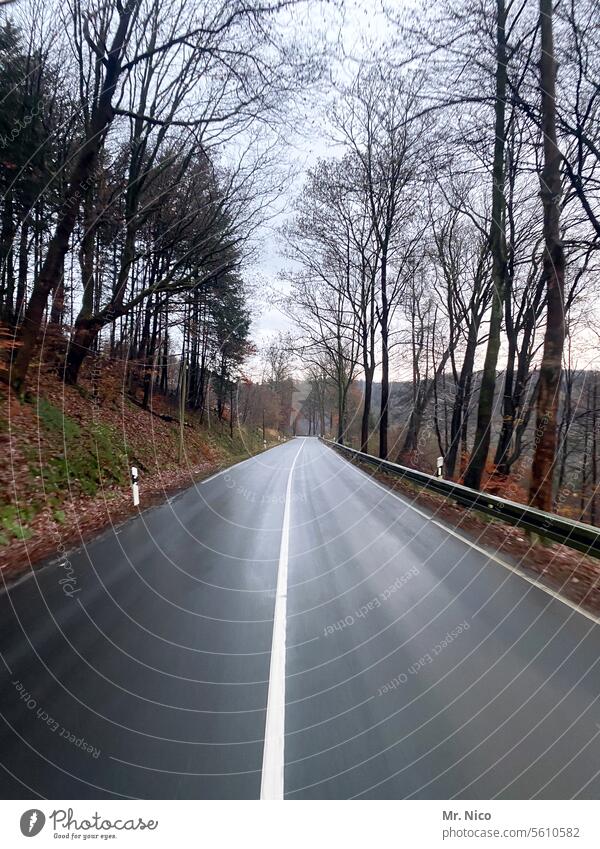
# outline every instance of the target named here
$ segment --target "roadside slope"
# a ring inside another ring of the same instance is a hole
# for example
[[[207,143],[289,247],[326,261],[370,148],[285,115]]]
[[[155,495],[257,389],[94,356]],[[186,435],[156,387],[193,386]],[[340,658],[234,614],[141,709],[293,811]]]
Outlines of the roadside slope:
[[[80,543],[84,539],[136,512],[132,504],[129,475],[132,464],[138,467],[140,476],[141,509],[161,501],[169,494],[263,449],[262,433],[236,426],[231,434],[228,421],[201,422],[199,414],[186,412],[183,455],[180,459],[180,427],[175,407],[163,398],[153,397],[150,409],[143,409],[140,400],[125,391],[117,369],[104,368],[93,387],[90,374],[84,375],[79,387],[66,386],[50,371],[38,374],[37,383],[25,400],[9,397],[3,388],[0,392],[0,567],[3,577],[12,577],[49,554]],[[276,433],[266,433],[269,446],[277,442]]]

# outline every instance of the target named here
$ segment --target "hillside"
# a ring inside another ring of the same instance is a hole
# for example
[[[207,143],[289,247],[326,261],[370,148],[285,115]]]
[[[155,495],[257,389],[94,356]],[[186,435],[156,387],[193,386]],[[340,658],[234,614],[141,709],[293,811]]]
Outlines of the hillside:
[[[559,393],[557,462],[554,473],[555,496],[553,510],[563,515],[592,524],[598,525],[598,441],[594,434],[598,432],[599,413],[596,398],[600,389],[600,374],[596,369],[564,370]],[[535,435],[535,418],[529,403],[525,404],[518,420],[523,426],[520,436],[520,444],[511,463],[511,475],[493,480],[487,476],[492,469],[500,431],[505,374],[502,370],[497,376],[494,397],[495,416],[491,423],[491,446],[482,486],[501,495],[509,491],[511,500],[527,502]],[[437,407],[433,397],[425,409],[420,430],[418,455],[408,464],[428,473],[435,472],[437,456],[446,454],[448,449],[454,391],[452,375],[446,372],[440,382]],[[404,441],[413,403],[411,381],[391,381],[389,405],[389,457],[397,460]],[[363,380],[356,380],[348,407],[346,443],[357,449],[360,445],[360,431],[364,385]],[[465,431],[468,452],[474,444],[481,373],[474,372]],[[377,455],[379,451],[377,420],[381,396],[381,383],[375,380],[372,387],[370,453]],[[532,372],[529,381],[530,399],[537,377]],[[299,425],[299,432],[309,432],[305,421]],[[329,428],[329,435],[335,436],[335,428]],[[514,439],[509,454],[516,450]]]
[[[54,370],[38,371],[23,402],[0,388],[0,484],[2,492],[0,507],[0,568],[5,579],[50,555],[76,545],[137,511],[132,504],[129,469],[133,464],[139,468],[140,509],[144,509],[217,470],[263,450],[262,431],[235,426],[231,433],[228,421],[201,422],[199,414],[186,411],[183,455],[180,460],[180,426],[174,401],[154,396],[147,411],[135,396],[123,391],[121,375],[116,366],[106,365],[94,375],[95,389],[90,371],[82,373],[80,384],[75,388],[62,384]],[[267,440],[270,445],[278,440],[275,432],[267,431]]]

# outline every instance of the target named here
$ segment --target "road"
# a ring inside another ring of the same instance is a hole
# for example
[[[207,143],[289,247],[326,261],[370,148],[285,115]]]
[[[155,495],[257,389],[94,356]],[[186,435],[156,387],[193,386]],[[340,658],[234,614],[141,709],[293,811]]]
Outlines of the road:
[[[408,502],[386,491],[328,447],[313,439],[294,439],[203,482],[103,536],[68,558],[38,571],[0,596],[1,792],[3,798],[320,798],[598,798],[600,791],[600,627],[432,521]]]

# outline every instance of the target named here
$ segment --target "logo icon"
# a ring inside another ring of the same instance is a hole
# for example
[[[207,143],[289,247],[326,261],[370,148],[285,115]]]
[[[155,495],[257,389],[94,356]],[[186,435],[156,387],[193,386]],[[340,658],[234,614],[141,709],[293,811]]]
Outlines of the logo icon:
[[[20,828],[23,835],[27,837],[32,837],[38,835],[45,825],[45,815],[40,809],[30,809],[23,813],[20,819]]]

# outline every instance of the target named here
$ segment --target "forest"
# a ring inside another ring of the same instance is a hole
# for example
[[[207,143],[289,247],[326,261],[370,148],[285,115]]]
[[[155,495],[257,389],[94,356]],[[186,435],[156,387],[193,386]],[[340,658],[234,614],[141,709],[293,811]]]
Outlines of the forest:
[[[378,33],[361,36],[362,49],[350,56],[327,28],[343,32],[348,3],[313,0],[113,0],[57,4],[23,0],[0,9],[0,305],[3,391],[26,404],[38,395],[46,373],[70,388],[116,368],[121,392],[145,410],[164,398],[183,423],[187,411],[232,429],[241,424],[262,433],[321,435],[429,472],[442,455],[445,477],[597,523],[599,393],[597,292],[600,238],[600,10],[599,0],[460,0],[377,4]],[[277,291],[264,290],[252,272],[274,219],[280,260]],[[307,136],[307,100],[320,116],[318,153],[299,175],[293,170],[293,139]],[[282,329],[257,339],[252,324],[263,303],[277,302]],[[282,197],[290,199],[285,214],[275,212]]]
[[[307,414],[311,432],[332,431],[334,438],[372,454],[433,473],[440,455],[445,477],[592,522],[597,518],[598,440],[597,292],[600,226],[600,55],[598,2],[444,2],[399,10],[390,4],[384,10],[396,36],[385,60],[364,59],[333,101],[328,126],[336,156],[321,158],[310,170],[286,228],[286,252],[295,264],[284,306],[297,326],[303,359],[309,362]]]

